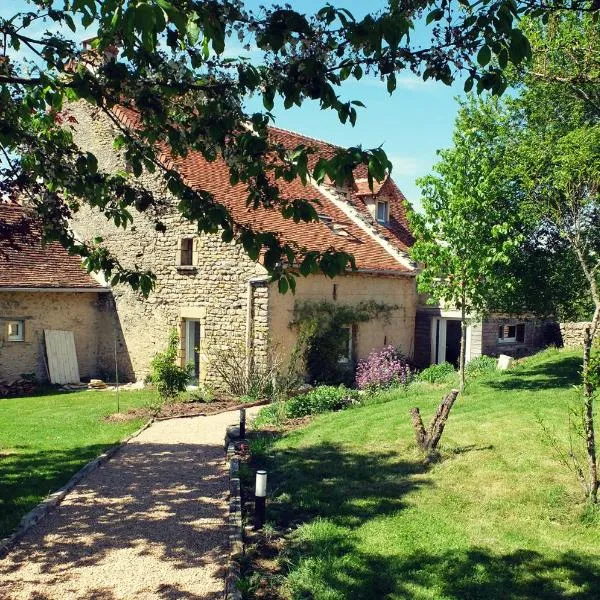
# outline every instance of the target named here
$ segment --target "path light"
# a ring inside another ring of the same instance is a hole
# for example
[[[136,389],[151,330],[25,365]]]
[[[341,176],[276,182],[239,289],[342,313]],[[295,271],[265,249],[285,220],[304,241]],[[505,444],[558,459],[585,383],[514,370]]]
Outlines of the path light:
[[[246,409],[241,407],[240,412],[240,416],[239,435],[240,439],[244,439],[245,438],[246,428]]]
[[[259,470],[256,472],[255,495],[255,529],[261,529],[265,522],[266,510],[267,480],[267,472],[264,470]]]

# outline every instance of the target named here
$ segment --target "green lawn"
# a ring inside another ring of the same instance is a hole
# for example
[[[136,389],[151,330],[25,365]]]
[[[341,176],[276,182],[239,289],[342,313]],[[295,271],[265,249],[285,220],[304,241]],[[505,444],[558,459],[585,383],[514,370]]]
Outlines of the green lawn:
[[[10,533],[18,524],[22,516],[48,495],[62,486],[80,468],[105,450],[142,425],[141,419],[116,424],[104,421],[103,416],[116,412],[116,394],[112,392],[84,392],[73,393],[56,393],[48,395],[0,400],[0,538]],[[145,391],[132,391],[120,393],[120,411],[144,404],[151,392]]]
[[[557,463],[538,423],[538,416],[565,439],[568,405],[577,398],[573,386],[579,379],[579,356],[573,352],[550,350],[528,360],[510,373],[499,373],[470,382],[467,394],[456,402],[443,438],[443,461],[424,469],[414,445],[408,409],[418,404],[427,422],[445,389],[421,384],[407,392],[388,393],[355,408],[318,417],[310,425],[279,438],[258,462],[268,466],[271,495],[268,518],[281,532],[292,526],[279,557],[284,576],[278,591],[287,597],[325,599],[517,599],[600,598],[600,520],[584,512],[582,493],[572,474]]]

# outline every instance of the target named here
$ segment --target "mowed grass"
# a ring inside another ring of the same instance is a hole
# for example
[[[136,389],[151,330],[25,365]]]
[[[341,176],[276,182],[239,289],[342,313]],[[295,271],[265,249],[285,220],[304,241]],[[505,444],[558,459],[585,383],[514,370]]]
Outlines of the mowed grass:
[[[268,517],[278,529],[290,528],[280,559],[284,576],[279,588],[284,597],[324,599],[517,599],[600,598],[600,521],[584,511],[582,492],[572,474],[557,462],[538,419],[565,441],[569,405],[578,400],[574,385],[579,384],[580,356],[574,352],[549,350],[526,361],[509,373],[492,374],[470,382],[467,394],[455,403],[442,441],[443,460],[425,469],[415,446],[408,409],[419,405],[427,423],[447,387],[418,384],[406,392],[385,393],[361,406],[319,417],[308,426],[277,439],[262,459],[269,470],[271,497]]]
[[[0,400],[0,539],[15,529],[23,515],[48,495],[62,486],[82,466],[143,425],[142,419],[119,423],[109,423],[102,418],[117,411],[116,392],[85,391],[73,393],[53,393],[38,396]],[[122,412],[130,408],[143,405],[150,397],[150,391],[129,391],[120,393],[120,407]]]

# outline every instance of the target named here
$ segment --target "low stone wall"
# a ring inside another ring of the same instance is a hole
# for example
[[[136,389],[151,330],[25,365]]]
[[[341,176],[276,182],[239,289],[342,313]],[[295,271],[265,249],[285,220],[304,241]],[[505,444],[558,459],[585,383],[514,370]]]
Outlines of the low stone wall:
[[[566,322],[564,323],[560,323],[559,326],[563,346],[567,348],[572,348],[581,347],[583,342],[584,329],[589,325],[589,322]]]

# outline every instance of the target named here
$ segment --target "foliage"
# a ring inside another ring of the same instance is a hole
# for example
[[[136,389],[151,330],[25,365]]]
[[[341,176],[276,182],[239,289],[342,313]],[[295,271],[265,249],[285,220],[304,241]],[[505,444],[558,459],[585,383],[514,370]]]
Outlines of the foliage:
[[[227,391],[233,397],[238,397],[244,401],[253,401],[270,396],[284,395],[296,386],[301,381],[293,356],[286,366],[285,358],[278,353],[275,347],[269,348],[266,359],[258,364],[254,361],[248,361],[248,350],[244,344],[236,344],[218,349],[211,360],[212,367],[224,383]]]
[[[253,422],[253,426],[259,429],[264,427],[280,425],[285,419],[285,402],[280,399],[261,408]]]
[[[497,371],[497,359],[491,356],[481,355],[470,360],[466,365],[466,375],[470,378],[474,378],[493,373]]]
[[[352,336],[352,326],[373,319],[389,319],[390,313],[398,307],[370,300],[360,302],[354,305],[324,301],[306,301],[296,302],[294,309],[294,317],[291,326],[297,328],[297,342],[295,352],[300,351],[311,381],[328,384],[337,384],[342,382],[350,385],[354,383],[353,366],[352,362],[342,364],[339,359],[344,355],[348,342],[347,334],[341,335],[342,328],[349,328]]]
[[[358,363],[356,371],[356,384],[359,389],[375,390],[400,385],[407,385],[411,378],[411,371],[408,363],[401,353],[394,346],[389,345],[380,350],[371,352],[367,358]]]
[[[511,142],[505,133],[509,122],[494,98],[484,103],[473,99],[463,102],[457,116],[453,138],[454,147],[439,152],[440,160],[434,167],[434,173],[418,180],[424,194],[422,199],[423,213],[411,213],[411,222],[416,241],[411,250],[412,258],[424,265],[417,278],[419,291],[429,295],[430,302],[459,309],[461,313],[460,389],[464,389],[464,373],[466,346],[467,317],[484,314],[494,308],[488,303],[501,289],[505,294],[511,287],[511,281],[499,276],[498,267],[509,263],[519,247],[519,213],[508,189],[503,168],[511,153]]]
[[[322,385],[315,388],[304,394],[290,398],[284,405],[286,418],[297,418],[325,412],[341,410],[358,401],[358,393],[354,390],[349,389],[344,386],[326,386]]]
[[[434,364],[420,371],[416,376],[416,380],[419,381],[431,383],[444,383],[446,382],[455,375],[455,370],[453,365],[447,362],[444,362],[439,364]]]
[[[190,377],[190,365],[182,367],[176,363],[178,355],[179,341],[179,337],[176,329],[172,329],[170,333],[166,350],[155,355],[151,362],[151,379],[153,384],[156,388],[161,402],[171,401],[177,398],[181,392],[184,392]]]
[[[260,410],[254,422],[254,426],[258,428],[269,426],[277,426],[287,419],[298,418],[314,414],[319,414],[324,412],[341,410],[359,401],[359,396],[357,391],[349,389],[344,386],[327,386],[323,385],[315,388],[304,394],[293,397],[285,401],[277,401],[266,406]]]
[[[244,183],[250,207],[271,206],[295,222],[316,220],[316,209],[308,198],[286,201],[279,196],[277,181],[299,178],[305,185],[309,178],[346,185],[356,165],[367,165],[369,182],[383,178],[391,165],[381,147],[367,150],[357,146],[314,161],[311,147],[300,144],[292,153],[268,138],[267,131],[276,99],[281,98],[285,109],[315,100],[321,109],[333,111],[341,122],[355,124],[362,102],[342,98],[338,88],[345,80],[359,80],[368,75],[382,78],[391,94],[397,86],[397,73],[408,70],[424,78],[450,83],[465,74],[465,88],[503,93],[508,81],[503,69],[530,56],[530,45],[517,24],[520,17],[597,7],[589,0],[574,0],[564,7],[488,0],[465,7],[439,0],[423,0],[418,3],[390,3],[385,9],[355,18],[348,9],[327,4],[309,16],[288,6],[270,5],[253,12],[237,0],[152,0],[135,2],[122,0],[31,0],[27,10],[0,19],[3,54],[0,59],[0,148],[7,162],[2,168],[3,190],[26,195],[41,216],[46,239],[56,239],[85,259],[88,269],[103,270],[114,283],[124,282],[149,294],[155,280],[152,273],[123,265],[106,250],[101,239],[78,241],[68,227],[69,218],[85,203],[98,209],[119,227],[130,227],[136,211],[150,213],[160,231],[166,228],[158,210],[162,201],[145,184],[143,173],[157,173],[176,200],[182,216],[204,232],[221,232],[223,240],[239,242],[252,259],[260,259],[279,281],[282,292],[295,284],[293,273],[321,272],[331,276],[354,264],[348,253],[301,251],[281,241],[276,232],[255,232],[237,221],[205,190],[190,186],[165,160],[165,145],[176,158],[197,150],[210,162],[221,156],[229,167],[231,183]],[[105,173],[98,169],[98,157],[74,144],[66,104],[80,99],[111,120],[116,128],[114,143],[131,165],[131,173]],[[123,126],[113,111],[118,102],[134,106],[139,116],[136,132]],[[81,52],[76,43],[91,27],[99,33],[91,52]],[[411,33],[422,16],[432,43],[424,46]],[[236,44],[256,48],[257,61],[251,61],[235,48]],[[261,96],[264,109],[250,112],[246,100],[253,95]]]

